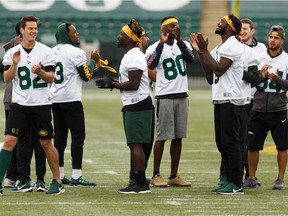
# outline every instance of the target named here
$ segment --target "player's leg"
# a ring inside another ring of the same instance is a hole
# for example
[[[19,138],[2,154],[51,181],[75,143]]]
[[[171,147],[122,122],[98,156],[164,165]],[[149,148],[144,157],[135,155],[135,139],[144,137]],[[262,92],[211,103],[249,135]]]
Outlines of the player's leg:
[[[270,119],[269,123],[271,124],[271,134],[276,146],[277,152],[278,175],[278,176],[273,187],[273,189],[284,189],[284,180],[287,163],[287,153],[288,145],[287,134],[288,136],[287,129],[287,125],[288,127],[287,120],[287,111],[283,111],[279,112],[270,114]]]
[[[30,139],[30,128],[31,124],[29,119],[27,127],[26,132],[21,134],[18,139],[17,142],[17,152],[16,150],[17,164],[18,178],[19,182],[16,187],[11,191],[16,192],[28,192],[32,191],[32,187],[30,175],[31,168],[30,170],[31,161],[33,153],[33,148]]]
[[[70,128],[71,136],[71,147],[72,169],[72,173],[71,184],[75,185],[92,186],[96,186],[96,183],[85,179],[82,173],[82,164],[84,147],[85,133],[85,122],[83,106],[81,102],[79,101],[74,101],[76,102],[72,102],[65,104],[68,105],[65,109],[65,117],[69,130]]]
[[[0,194],[1,196],[3,192],[2,185],[3,179],[8,168],[10,164],[12,156],[12,151],[13,149],[16,145],[18,137],[22,132],[25,127],[24,123],[26,122],[25,119],[26,117],[19,107],[11,105],[11,108],[7,121],[5,132],[4,142],[2,148],[0,152]],[[17,130],[14,129],[16,128]]]
[[[65,192],[65,190],[63,186],[60,178],[59,169],[59,158],[58,153],[52,142],[53,134],[52,119],[50,106],[46,108],[43,108],[39,109],[33,108],[31,109],[30,114],[33,118],[33,123],[35,126],[40,142],[41,146],[43,149],[45,153],[53,178],[51,185],[46,194],[60,194]]]
[[[11,161],[8,169],[6,175],[4,182],[4,187],[9,187],[14,188],[17,180],[18,175],[17,171],[17,167],[16,152],[17,145],[16,145],[13,150],[12,155]],[[9,109],[5,109],[5,123],[7,123],[7,119],[10,111],[10,107]]]
[[[146,160],[142,145],[146,145],[150,143],[152,138],[151,137],[151,132],[153,125],[153,109],[149,110],[139,111],[131,111],[133,112],[125,111],[123,113],[123,119],[125,132],[127,141],[127,145],[129,146],[133,168],[135,172],[135,182],[129,185],[128,187],[118,190],[119,193],[151,193],[149,186],[146,180],[146,176],[145,172],[146,166]]]
[[[34,150],[35,160],[35,164],[36,174],[37,180],[35,186],[36,184],[36,190],[39,192],[43,192],[47,190],[46,187],[45,182],[46,166],[46,156],[44,151],[39,141],[35,128],[32,128],[30,134],[30,141],[33,146]]]
[[[58,153],[59,157],[59,161],[60,177],[64,184],[66,183],[69,184],[70,182],[67,178],[67,182],[62,179],[66,180],[65,176],[64,167],[64,154],[67,144],[68,132],[68,128],[64,114],[65,110],[63,110],[61,104],[53,104],[52,113],[53,113],[54,133],[54,145]]]
[[[263,113],[252,111],[250,115],[247,138],[248,144],[248,158],[249,176],[245,181],[243,184],[244,189],[245,188],[257,188],[258,186],[256,178],[256,173],[259,161],[259,157],[260,157],[259,151],[263,149],[264,142],[267,136],[269,129],[266,125],[267,125],[265,120],[266,118],[266,113]]]

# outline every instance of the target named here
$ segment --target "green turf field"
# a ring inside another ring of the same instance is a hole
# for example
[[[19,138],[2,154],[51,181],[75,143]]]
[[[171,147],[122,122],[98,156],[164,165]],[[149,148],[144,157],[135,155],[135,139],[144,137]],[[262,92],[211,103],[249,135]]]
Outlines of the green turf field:
[[[117,190],[127,185],[129,166],[129,150],[125,143],[125,139],[122,125],[121,104],[119,91],[100,90],[95,88],[83,90],[83,103],[85,108],[86,128],[86,140],[84,153],[83,170],[84,175],[87,179],[96,181],[97,187],[66,187],[66,192],[62,195],[57,196],[49,195],[34,191],[30,193],[12,193],[9,188],[4,190],[4,196],[0,197],[0,215],[56,216],[61,215],[76,216],[105,215],[179,215],[183,216],[190,215],[288,215],[287,204],[288,190],[278,191],[272,190],[272,186],[277,174],[276,152],[262,152],[260,156],[260,162],[257,175],[262,184],[261,188],[254,190],[246,190],[244,195],[217,195],[210,192],[217,184],[219,172],[219,156],[214,141],[213,116],[213,106],[211,102],[211,89],[190,90],[190,107],[188,133],[188,138],[184,142],[179,171],[181,175],[192,182],[192,187],[184,188],[169,187],[165,188],[151,188],[152,194],[134,195],[117,194]],[[161,172],[164,178],[168,178],[170,171],[169,144],[167,142],[161,166]],[[66,176],[71,178],[71,161],[69,147],[65,157]],[[148,178],[152,175],[153,155],[147,169]],[[0,108],[1,124],[4,125],[4,116],[3,107]],[[51,182],[51,172],[47,170],[46,182]],[[32,162],[32,179],[35,179],[35,173],[34,162]],[[274,146],[269,136],[265,146]],[[3,125],[1,128],[3,134]]]

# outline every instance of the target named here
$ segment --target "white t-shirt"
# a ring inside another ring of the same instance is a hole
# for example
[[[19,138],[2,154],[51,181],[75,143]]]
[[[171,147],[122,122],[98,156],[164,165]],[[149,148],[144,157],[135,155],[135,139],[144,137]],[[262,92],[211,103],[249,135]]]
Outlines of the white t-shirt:
[[[119,70],[119,82],[123,83],[124,82],[129,81],[128,72],[131,71],[135,70],[139,70],[143,71],[139,87],[137,90],[123,90],[121,94],[121,98],[123,106],[135,104],[146,99],[149,95],[150,97],[151,92],[149,84],[148,73],[147,63],[145,59],[145,54],[137,47],[135,47],[128,51],[122,58]]]
[[[258,53],[252,48],[245,44],[241,43],[242,47],[243,47],[243,51],[244,71],[248,71],[248,67],[253,66],[258,66],[260,62],[258,58]],[[251,100],[251,84],[243,80],[243,88],[245,96],[245,104],[249,104]]]
[[[82,101],[82,80],[78,71],[77,72],[77,67],[87,63],[87,59],[85,51],[80,48],[74,46],[69,44],[59,44],[52,48],[55,53],[57,61],[55,71],[55,80],[51,87],[51,98],[53,103],[69,102],[76,101]]]
[[[242,85],[243,81],[243,49],[241,44],[234,36],[230,36],[224,43],[219,45],[212,50],[211,54],[214,59],[219,62],[221,57],[229,58],[233,63],[222,76],[218,77],[213,73],[212,95],[212,99],[216,101],[230,100],[238,100],[242,99],[244,104],[245,97]]]
[[[24,50],[21,44],[18,45],[10,49],[5,53],[3,61],[3,65],[12,65],[13,61],[13,54],[19,49],[21,58],[17,66],[15,77],[12,81],[13,86],[12,91],[12,103],[17,103],[24,106],[30,106],[47,105],[51,104],[49,84],[40,78],[35,74],[31,72],[32,66],[41,62],[42,67],[49,66],[55,66],[56,60],[55,56],[51,48],[39,42],[36,42],[35,45],[29,54]]]
[[[175,39],[172,46],[165,43],[163,49],[159,62],[155,70],[157,71],[155,89],[155,95],[158,96],[171,94],[182,93],[188,92],[188,84],[187,73],[186,62],[183,60],[181,51],[177,44]],[[146,51],[146,59],[148,59],[150,55],[154,52],[160,41],[158,41],[148,47]],[[187,47],[192,50],[190,43],[184,41]]]
[[[262,43],[258,42],[257,45],[252,47],[253,49],[254,50],[259,54],[263,52],[267,52],[267,48],[264,43]],[[251,90],[251,97],[254,98],[254,95],[257,90],[256,86],[255,88],[254,86]]]

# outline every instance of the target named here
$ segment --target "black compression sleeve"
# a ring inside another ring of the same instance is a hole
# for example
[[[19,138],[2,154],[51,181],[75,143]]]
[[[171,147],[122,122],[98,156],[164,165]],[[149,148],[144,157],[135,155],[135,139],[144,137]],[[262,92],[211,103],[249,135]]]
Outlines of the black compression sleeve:
[[[159,43],[154,52],[149,56],[148,60],[147,64],[148,62],[148,68],[152,70],[154,70],[157,66],[159,62],[160,57],[162,53],[164,45]]]
[[[188,63],[192,63],[194,59],[194,54],[193,56],[192,50],[188,49],[188,48],[185,43],[181,40],[177,42],[177,44],[180,49],[182,53],[183,59]]]

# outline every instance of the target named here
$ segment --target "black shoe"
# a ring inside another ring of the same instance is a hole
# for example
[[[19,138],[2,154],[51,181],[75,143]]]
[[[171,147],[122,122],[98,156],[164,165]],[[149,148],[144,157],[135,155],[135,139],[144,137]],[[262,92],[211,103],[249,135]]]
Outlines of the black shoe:
[[[128,187],[121,189],[118,190],[118,193],[127,194],[138,194],[136,193],[142,194],[151,193],[149,186],[150,185],[144,184],[146,185],[139,185],[135,183],[133,184],[129,184]]]

